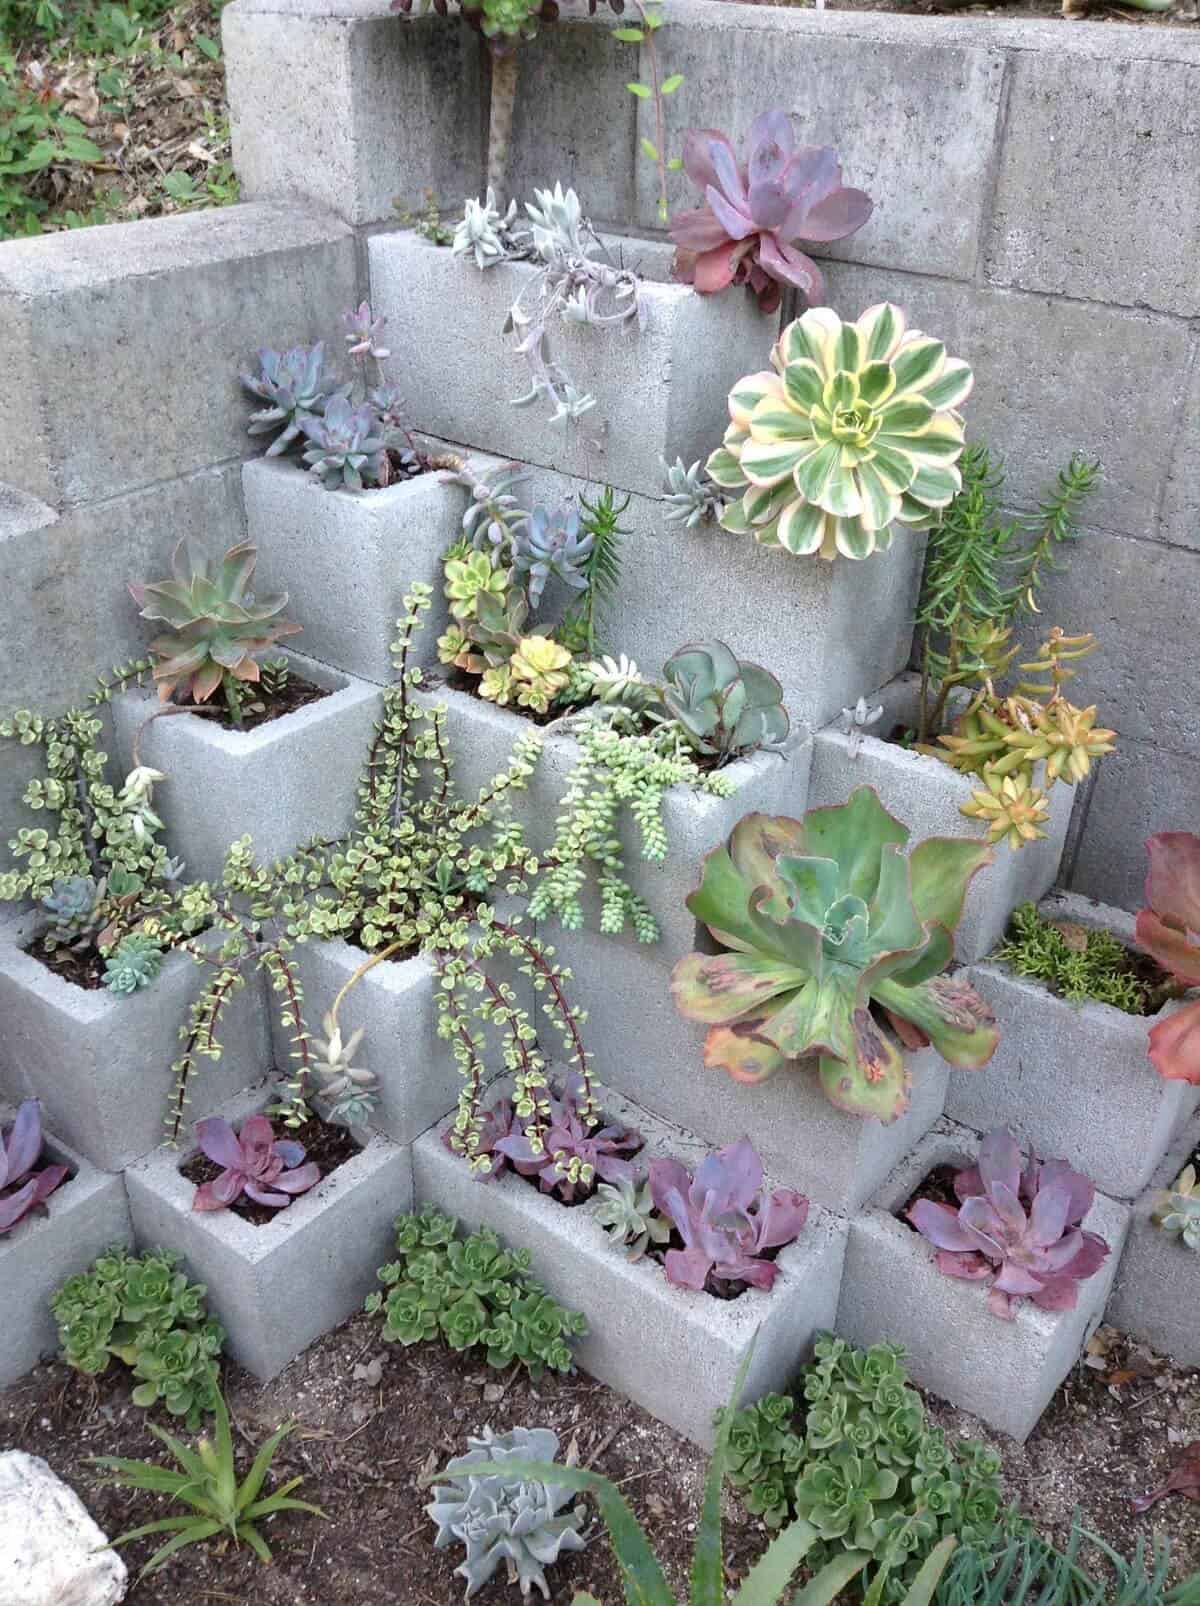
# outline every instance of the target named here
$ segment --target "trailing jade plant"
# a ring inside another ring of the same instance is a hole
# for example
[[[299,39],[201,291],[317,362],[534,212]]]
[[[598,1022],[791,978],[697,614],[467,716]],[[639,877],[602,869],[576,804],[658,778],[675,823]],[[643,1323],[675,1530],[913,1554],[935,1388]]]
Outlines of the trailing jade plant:
[[[642,1148],[641,1134],[616,1122],[597,1123],[600,1117],[592,1094],[576,1071],[559,1091],[550,1093],[538,1110],[536,1130],[529,1132],[530,1118],[523,1118],[511,1096],[504,1095],[486,1112],[478,1154],[486,1154],[491,1164],[486,1178],[493,1181],[509,1165],[520,1175],[537,1180],[540,1189],[569,1204],[589,1195],[597,1180],[610,1184],[632,1181],[633,1173],[630,1158]]]
[[[729,397],[730,422],[722,445],[708,458],[707,473],[719,488],[741,494],[721,515],[721,527],[796,554],[862,560],[891,545],[893,524],[926,529],[962,488],[957,463],[964,446],[963,419],[956,409],[972,391],[973,375],[965,361],[947,356],[943,343],[909,328],[900,308],[886,303],[867,309],[855,323],[844,323],[830,308],[814,307],[786,328],[771,353],[771,370],[749,375],[736,384]]]
[[[900,1049],[932,1045],[953,1066],[978,1069],[990,1059],[999,1038],[985,1001],[960,977],[942,974],[953,958],[953,938],[971,877],[992,859],[988,845],[962,838],[929,838],[905,853],[910,831],[884,809],[874,789],[863,786],[845,804],[808,811],[802,820],[753,814],[741,819],[727,843],[706,856],[701,886],[686,902],[723,950],[715,956],[693,953],[675,965],[672,983],[676,1004],[685,1016],[709,1025],[704,1063],[749,1084],[761,1082],[784,1067],[815,1058],[822,1087],[831,1101],[854,1114],[892,1121],[908,1107],[910,1077]]]
[[[532,1277],[529,1251],[503,1249],[497,1236],[486,1227],[464,1238],[458,1237],[456,1219],[428,1206],[420,1214],[400,1216],[396,1222],[397,1259],[379,1269],[378,1278],[384,1289],[367,1296],[366,1311],[384,1317],[383,1338],[407,1346],[441,1337],[457,1352],[481,1348],[489,1365],[502,1369],[517,1361],[536,1378],[547,1369],[565,1373],[572,1369],[571,1341],[587,1334],[586,1318],[557,1304]]]
[[[1008,1132],[998,1128],[983,1139],[977,1164],[962,1169],[953,1177],[958,1208],[918,1198],[907,1211],[910,1221],[937,1249],[937,1268],[950,1277],[989,1282],[989,1306],[994,1315],[1010,1321],[1023,1298],[1050,1312],[1075,1308],[1079,1283],[1099,1272],[1110,1251],[1104,1239],[1080,1226],[1094,1202],[1094,1184],[1062,1160],[1023,1162],[1019,1146]]]
[[[1193,1163],[1185,1167],[1167,1189],[1156,1191],[1152,1198],[1151,1220],[1166,1233],[1178,1238],[1182,1247],[1200,1251],[1200,1187],[1197,1180],[1197,1166]]]
[[[668,1281],[681,1287],[702,1291],[714,1279],[770,1290],[779,1270],[766,1252],[784,1247],[797,1237],[807,1221],[809,1200],[792,1189],[763,1190],[763,1165],[749,1140],[744,1138],[704,1157],[693,1175],[677,1159],[656,1158],[649,1165],[649,1189],[657,1210],[673,1224],[685,1247],[666,1251],[664,1265]]]
[[[823,245],[846,238],[862,227],[872,214],[873,202],[863,191],[843,186],[837,152],[829,146],[797,146],[792,117],[778,106],[759,115],[751,126],[747,161],[740,163],[728,137],[711,129],[690,130],[684,139],[682,167],[703,198],[698,208],[674,212],[668,225],[677,250],[675,275],[705,294],[744,284],[756,295],[763,314],[777,311],[786,286],[801,290],[809,306],[822,303],[825,281],[817,264],[797,248],[800,241]]]
[[[183,1418],[190,1431],[198,1428],[204,1415],[217,1407],[219,1362],[225,1336],[221,1325],[207,1313],[204,1285],[191,1283],[179,1266],[180,1256],[172,1251],[153,1248],[136,1257],[118,1246],[96,1260],[88,1271],[69,1278],[51,1300],[64,1360],[75,1370],[90,1376],[104,1373],[115,1358],[131,1369],[134,1382],[132,1401],[146,1410],[161,1403],[170,1414]]]
[[[70,1174],[67,1165],[48,1163],[37,1166],[42,1154],[43,1138],[39,1100],[27,1099],[19,1106],[13,1121],[0,1129],[0,1236],[5,1235],[44,1204]]]
[[[550,1596],[545,1572],[563,1553],[583,1551],[589,1539],[582,1531],[587,1515],[582,1503],[564,1512],[571,1491],[552,1481],[508,1475],[504,1466],[511,1458],[553,1463],[559,1447],[558,1435],[548,1429],[517,1428],[498,1436],[485,1426],[480,1436],[468,1436],[468,1452],[451,1460],[440,1475],[450,1481],[434,1486],[432,1502],[424,1509],[436,1526],[435,1549],[445,1549],[461,1543],[466,1549],[465,1559],[454,1571],[466,1581],[466,1598],[473,1596],[503,1566],[508,1583],[518,1585],[523,1599],[536,1587],[547,1600]]]
[[[1137,914],[1136,933],[1138,945],[1185,989],[1200,987],[1200,837],[1188,832],[1162,832],[1147,839],[1149,866],[1145,887],[1145,906]],[[1173,1011],[1149,1030],[1149,1057],[1162,1078],[1200,1084],[1200,998]]]
[[[191,1208],[198,1211],[214,1211],[230,1207],[242,1197],[258,1205],[277,1210],[290,1205],[295,1197],[313,1187],[321,1179],[318,1165],[305,1161],[305,1147],[292,1139],[276,1139],[269,1117],[259,1114],[246,1119],[237,1133],[228,1121],[214,1115],[197,1122],[194,1132],[202,1154],[222,1169],[217,1177],[196,1187]]]

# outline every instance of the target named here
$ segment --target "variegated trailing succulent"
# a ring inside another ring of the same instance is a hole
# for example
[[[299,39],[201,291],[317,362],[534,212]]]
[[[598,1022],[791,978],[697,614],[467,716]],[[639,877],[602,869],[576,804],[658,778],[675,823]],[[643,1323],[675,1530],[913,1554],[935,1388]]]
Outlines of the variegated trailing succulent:
[[[867,309],[855,323],[845,323],[827,307],[813,308],[787,327],[771,353],[771,369],[745,377],[729,395],[730,424],[722,445],[709,458],[706,471],[720,489],[742,493],[720,516],[723,528],[795,554],[861,560],[890,546],[895,523],[919,530],[931,524],[961,488],[958,461],[964,446],[964,422],[957,409],[970,393],[974,377],[965,361],[948,356],[942,342],[909,329],[901,309],[886,303]]]
[[[690,954],[676,965],[671,982],[676,1004],[685,1017],[708,1024],[704,1063],[752,1085],[797,1062],[814,1061],[827,1098],[852,1113],[891,1122],[908,1107],[910,1075],[901,1050],[931,1044],[955,1067],[978,1068],[989,1060],[999,1039],[992,1014],[977,993],[957,975],[943,975],[953,957],[953,939],[970,878],[993,858],[988,845],[967,839],[929,838],[906,852],[910,831],[885,810],[873,788],[863,786],[843,805],[811,810],[801,820],[752,814],[739,821],[727,844],[707,855],[700,887],[686,903],[724,951],[716,955]]]

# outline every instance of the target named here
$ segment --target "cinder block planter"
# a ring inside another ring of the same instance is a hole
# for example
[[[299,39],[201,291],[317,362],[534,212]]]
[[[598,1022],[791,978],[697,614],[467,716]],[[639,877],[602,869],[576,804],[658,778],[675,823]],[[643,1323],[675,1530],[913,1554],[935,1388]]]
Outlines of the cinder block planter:
[[[1003,1124],[1022,1136],[1040,1155],[1066,1158],[1107,1193],[1128,1200],[1145,1187],[1176,1132],[1200,1103],[1200,1088],[1161,1078],[1148,1057],[1147,1037],[1155,1022],[1181,1006],[1172,1001],[1155,1017],[1136,1016],[1099,1002],[1072,1003],[1054,995],[1040,982],[1015,975],[997,962],[970,966],[969,979],[993,1009],[1001,1026],[1000,1046],[983,1074],[952,1072],[945,1108],[949,1117],[981,1131]],[[1134,917],[1072,894],[1045,901],[1044,911],[1112,932],[1121,940],[1133,945]]]
[[[217,719],[185,712],[144,723],[159,705],[152,689],[132,690],[114,700],[113,712],[121,761],[129,768],[138,731],[141,761],[168,776],[155,798],[166,825],[165,840],[172,855],[184,858],[190,878],[219,881],[229,844],[249,833],[257,859],[269,863],[312,837],[333,838],[344,834],[353,820],[358,782],[383,701],[379,689],[290,651],[286,655],[295,674],[330,691],[330,695],[245,732],[228,729]]]
[[[837,1331],[863,1347],[888,1338],[907,1347],[913,1380],[1021,1442],[1028,1436],[1077,1358],[1104,1311],[1128,1228],[1129,1207],[1099,1194],[1083,1225],[1109,1242],[1111,1252],[1100,1272],[1080,1284],[1077,1309],[1053,1314],[1023,1301],[1011,1322],[990,1314],[985,1286],[944,1276],[935,1266],[933,1247],[897,1215],[929,1172],[940,1165],[973,1161],[979,1149],[976,1135],[947,1121],[931,1131],[881,1188],[870,1209],[851,1221]]]
[[[809,807],[843,802],[854,788],[865,783],[875,787],[886,807],[910,828],[914,842],[928,836],[981,837],[986,833],[982,822],[961,815],[960,808],[982,784],[976,777],[964,775],[938,760],[868,734],[858,744],[836,727],[815,732]],[[1021,902],[1042,897],[1054,883],[1060,865],[1074,801],[1074,789],[1060,784],[1049,792],[1050,814],[1046,837],[1015,852],[1003,844],[996,845],[994,863],[974,876],[955,937],[956,955],[963,963],[983,957],[1000,941],[1012,910]],[[883,703],[885,712],[876,729],[885,730],[899,723],[913,724],[917,712],[918,676],[905,674],[876,694],[872,701]]]
[[[1128,1239],[1105,1317],[1114,1327],[1143,1341],[1181,1366],[1200,1366],[1200,1254],[1150,1220],[1154,1193],[1170,1186],[1200,1147],[1200,1121],[1194,1121],[1180,1133],[1141,1197],[1133,1204]]]
[[[122,1178],[95,1169],[80,1155],[46,1131],[42,1157],[72,1167],[74,1175],[61,1183],[45,1204],[0,1239],[0,1287],[3,1291],[3,1317],[0,1321],[0,1387],[12,1383],[57,1348],[57,1328],[48,1302],[66,1279],[84,1270],[111,1245],[132,1243],[128,1203]],[[0,1111],[1,1125],[11,1119],[12,1110]]]
[[[140,1247],[160,1246],[180,1251],[192,1277],[207,1285],[209,1305],[227,1331],[227,1352],[260,1379],[269,1380],[307,1346],[359,1308],[391,1248],[393,1218],[411,1207],[411,1162],[409,1150],[376,1133],[365,1147],[265,1224],[256,1226],[230,1211],[198,1212],[192,1209],[194,1186],[178,1168],[196,1153],[195,1145],[149,1155],[126,1170],[126,1181],[135,1236]],[[236,1126],[268,1103],[268,1095],[261,1091],[229,1101],[219,1112]]]
[[[261,458],[246,463],[242,469],[248,536],[259,548],[259,590],[289,593],[289,615],[302,622],[304,650],[312,659],[372,682],[386,684],[394,679],[391,648],[405,592],[414,580],[429,584],[435,595],[423,629],[415,638],[410,661],[415,664],[437,663],[436,641],[449,621],[442,592],[442,556],[459,535],[467,500],[465,488],[447,484],[438,470],[390,487],[362,492],[326,491],[295,459]]]
[[[179,1029],[208,976],[204,967],[184,953],[169,954],[155,983],[124,998],[104,989],[88,990],[66,981],[25,950],[42,928],[39,918],[28,914],[0,930],[0,1080],[10,1098],[40,1097],[47,1126],[103,1171],[117,1171],[164,1142],[173,1081],[170,1068],[180,1052]],[[201,1060],[190,1083],[188,1112],[195,1119],[264,1076],[271,1066],[264,981],[253,973],[224,1009],[220,1031],[224,1051],[219,1061]]]
[[[778,1255],[779,1275],[771,1291],[748,1290],[732,1302],[671,1286],[661,1266],[648,1258],[631,1265],[593,1219],[593,1201],[570,1209],[510,1172],[489,1184],[473,1178],[463,1160],[447,1151],[437,1131],[423,1135],[412,1148],[416,1198],[448,1211],[471,1228],[490,1226],[506,1241],[531,1251],[534,1275],[558,1301],[587,1315],[590,1331],[576,1351],[581,1366],[696,1443],[711,1445],[713,1412],[728,1401],[740,1362],[757,1330],[757,1346],[743,1397],[747,1401],[790,1384],[816,1333],[830,1325],[837,1302],[846,1235],[846,1222],[814,1206],[801,1235]],[[635,1161],[641,1175],[651,1157],[671,1155],[694,1167],[709,1146],[602,1087],[597,1091],[607,1116],[637,1127],[647,1143]]]
[[[659,454],[692,462],[718,445],[728,421],[726,398],[735,381],[765,364],[778,324],[761,316],[749,296],[701,297],[688,286],[666,283],[671,246],[638,240],[608,240],[612,257],[643,272],[643,319],[620,329],[554,324],[548,333],[555,357],[580,386],[597,396],[597,407],[568,431],[549,421],[549,408],[539,404],[517,412],[509,403],[529,390],[528,367],[502,331],[510,306],[537,270],[529,263],[504,264],[481,273],[470,263],[410,232],[375,235],[368,243],[372,302],[405,350],[405,393],[415,426],[426,433],[506,457],[519,438],[523,459],[657,498],[662,486]],[[438,330],[438,340],[421,339],[420,331]]]

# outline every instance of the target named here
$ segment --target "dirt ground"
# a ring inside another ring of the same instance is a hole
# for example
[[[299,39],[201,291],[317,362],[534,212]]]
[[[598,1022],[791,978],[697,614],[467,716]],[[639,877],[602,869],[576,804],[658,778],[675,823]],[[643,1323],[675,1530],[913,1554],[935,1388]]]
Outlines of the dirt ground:
[[[253,1600],[257,1606],[448,1606],[461,1597],[462,1583],[452,1575],[461,1552],[435,1552],[416,1479],[462,1451],[465,1434],[482,1426],[547,1425],[558,1431],[564,1450],[574,1439],[580,1460],[617,1480],[647,1527],[674,1587],[683,1596],[705,1461],[701,1453],[605,1387],[582,1375],[532,1384],[524,1374],[497,1374],[436,1344],[406,1350],[380,1342],[378,1323],[359,1316],[314,1346],[267,1387],[232,1368],[226,1386],[237,1429],[248,1449],[291,1413],[302,1424],[275,1461],[279,1476],[305,1474],[300,1494],[326,1510],[328,1522],[307,1516],[275,1519],[267,1530],[276,1564],[265,1570],[245,1553],[195,1546],[179,1554],[161,1574],[130,1587],[128,1606],[193,1606]],[[972,1417],[930,1400],[931,1414],[953,1434],[988,1438],[1004,1453],[1008,1491],[1053,1539],[1063,1540],[1075,1510],[1115,1548],[1131,1554],[1138,1536],[1158,1530],[1171,1534],[1175,1577],[1200,1569],[1200,1506],[1175,1495],[1142,1518],[1130,1513],[1129,1500],[1161,1482],[1186,1441],[1200,1436],[1200,1373],[1179,1371],[1114,1337],[1113,1348],[1077,1368],[1024,1448],[988,1434]],[[59,1364],[47,1364],[0,1395],[0,1446],[38,1453],[77,1489],[107,1533],[114,1535],[162,1513],[153,1497],[104,1487],[87,1455],[116,1454],[156,1458],[160,1452],[118,1369],[94,1383]],[[604,1606],[620,1606],[623,1596],[608,1544],[600,1536],[585,1552],[567,1557],[549,1574],[555,1606],[567,1606],[577,1589],[590,1589]],[[765,1529],[729,1499],[725,1550],[731,1584],[741,1578],[765,1545]],[[498,1578],[474,1598],[482,1606],[518,1599]],[[124,1552],[132,1573],[150,1555],[154,1541],[145,1539]]]

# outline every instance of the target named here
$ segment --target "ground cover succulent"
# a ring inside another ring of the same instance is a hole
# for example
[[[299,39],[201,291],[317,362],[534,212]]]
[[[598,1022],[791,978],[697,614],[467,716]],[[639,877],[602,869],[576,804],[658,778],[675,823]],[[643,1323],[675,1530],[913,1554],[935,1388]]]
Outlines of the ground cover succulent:
[[[195,1134],[203,1154],[223,1169],[218,1177],[197,1187],[193,1200],[193,1209],[202,1211],[226,1209],[244,1194],[250,1201],[274,1209],[282,1209],[320,1180],[319,1166],[306,1160],[303,1145],[291,1139],[276,1139],[269,1117],[256,1114],[246,1119],[237,1133],[223,1117],[209,1116],[196,1123]]]
[[[42,1153],[43,1139],[39,1101],[29,1098],[19,1106],[13,1121],[0,1129],[0,1236],[9,1232],[47,1200],[69,1175],[69,1167],[61,1164],[48,1164],[35,1171]]]
[[[1188,832],[1163,832],[1150,837],[1146,844],[1150,862],[1145,888],[1145,906],[1137,913],[1136,934],[1138,945],[1187,989],[1200,986],[1200,837]],[[1162,1078],[1200,1084],[1200,998],[1169,1014],[1152,1028],[1149,1035],[1149,1056]]]

